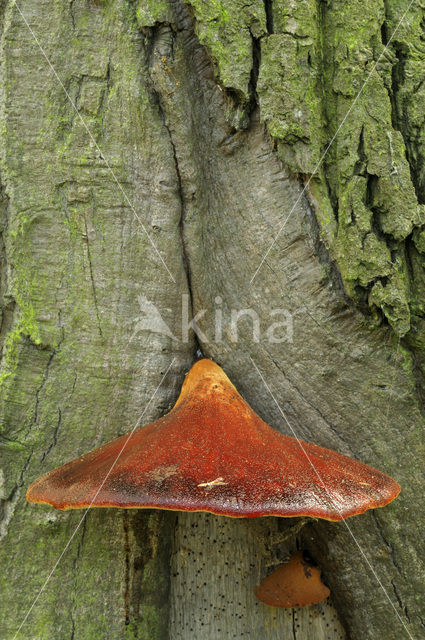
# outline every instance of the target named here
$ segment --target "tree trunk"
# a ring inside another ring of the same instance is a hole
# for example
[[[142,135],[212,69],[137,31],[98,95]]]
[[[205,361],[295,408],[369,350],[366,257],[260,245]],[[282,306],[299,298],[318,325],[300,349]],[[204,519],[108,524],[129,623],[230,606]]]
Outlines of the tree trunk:
[[[229,638],[374,639],[420,638],[425,634],[425,552],[420,501],[424,492],[425,248],[424,7],[407,1],[279,0],[63,0],[2,1],[1,34],[0,385],[1,638],[52,639],[224,640]],[[168,411],[199,348],[220,364],[253,408],[276,429],[356,457],[394,476],[403,489],[392,505],[340,523],[311,522],[298,532],[293,522],[274,518],[233,520],[206,515],[106,509],[63,512],[25,502],[25,489],[37,476],[129,430],[140,417],[144,424]],[[296,547],[306,549],[319,564],[332,593],[329,602],[298,610],[276,610],[254,600],[253,586]],[[196,333],[186,324],[197,314]]]

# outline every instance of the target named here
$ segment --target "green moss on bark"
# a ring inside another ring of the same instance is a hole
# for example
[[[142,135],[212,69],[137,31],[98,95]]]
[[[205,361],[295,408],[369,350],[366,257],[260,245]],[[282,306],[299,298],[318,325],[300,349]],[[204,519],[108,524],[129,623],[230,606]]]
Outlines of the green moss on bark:
[[[37,476],[129,430],[152,396],[170,362],[171,340],[134,329],[143,312],[137,299],[142,294],[173,315],[186,284],[180,249],[180,201],[173,183],[175,165],[169,138],[158,110],[148,94],[143,36],[137,25],[134,4],[125,2],[30,2],[22,9],[98,146],[99,150],[68,99],[16,9],[9,2],[0,47],[2,90],[0,97],[1,173],[8,202],[6,225],[1,221],[4,243],[0,303],[8,303],[0,378],[0,430],[1,464],[0,563],[8,580],[2,595],[1,630],[11,638],[83,514],[57,514],[54,510],[25,503],[25,489]],[[116,512],[89,515],[86,528],[82,526],[21,633],[42,638],[73,637],[90,640],[100,637],[125,637],[124,578],[125,556],[121,521]],[[168,379],[145,416],[147,420],[163,413],[175,389]],[[176,280],[176,286],[159,261],[135,212],[153,238]],[[147,579],[155,583],[163,568],[157,561]],[[145,623],[138,609],[131,614],[136,626]],[[176,345],[188,355],[193,345]],[[157,604],[153,600],[149,615],[154,618]],[[25,64],[15,63],[25,51]]]
[[[155,24],[165,22],[170,22],[171,16],[171,12],[169,4],[166,0],[144,0],[138,4],[136,12],[138,24],[142,27],[153,27]]]
[[[258,81],[258,93],[261,116],[272,136],[278,140],[278,149],[280,157],[295,173],[312,174],[320,158],[322,141],[322,116],[320,79],[322,65],[321,60],[318,6],[315,0],[287,3],[277,2],[273,3],[273,26],[274,32],[261,42],[261,62]]]
[[[415,42],[408,41],[406,27],[402,28],[384,55],[380,58],[394,23],[397,2],[356,2],[348,4],[341,0],[318,4],[312,0],[272,3],[268,16],[254,2],[243,10],[238,3],[191,1],[197,23],[197,33],[212,55],[223,87],[239,91],[241,102],[247,101],[250,70],[252,66],[252,49],[247,27],[260,40],[261,56],[256,90],[262,119],[276,142],[279,157],[295,173],[308,177],[315,173],[309,192],[316,211],[323,239],[340,269],[346,291],[364,310],[368,307],[374,316],[378,309],[400,335],[408,333],[412,282],[405,263],[406,242],[413,231],[417,243],[425,221],[423,184],[420,177],[423,115],[419,107],[422,84],[414,88],[412,79],[425,67],[421,55],[419,10],[414,10],[412,26]],[[323,154],[331,141],[331,146],[319,167]]]
[[[223,86],[236,92],[245,104],[249,99],[249,87],[253,62],[253,38],[262,38],[266,33],[266,16],[263,0],[251,0],[247,2],[243,0],[190,0],[188,4],[192,7],[196,21],[195,29],[201,43],[205,45],[210,52],[217,70],[218,77]]]

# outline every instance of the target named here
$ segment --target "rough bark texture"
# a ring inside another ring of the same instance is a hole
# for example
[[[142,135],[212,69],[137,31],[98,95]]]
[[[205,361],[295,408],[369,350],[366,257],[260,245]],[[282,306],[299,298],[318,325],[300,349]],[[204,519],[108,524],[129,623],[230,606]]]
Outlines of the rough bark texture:
[[[103,510],[89,512],[23,627],[20,637],[44,640],[238,638],[350,638],[354,640],[420,638],[425,634],[424,518],[418,506],[424,490],[425,247],[424,6],[416,1],[392,38],[408,0],[345,2],[341,0],[189,0],[73,0],[1,2],[1,127],[0,260],[1,348],[0,393],[1,603],[0,638],[12,638],[83,514],[26,504],[25,487],[40,474],[130,429],[143,412],[143,423],[164,414],[173,401],[199,345],[192,331],[186,341],[181,328],[182,305],[200,314],[198,337],[203,353],[219,362],[254,409],[276,429],[352,455],[393,475],[402,486],[402,495],[390,506],[338,524],[312,522],[295,535],[285,520],[235,521],[200,515]],[[333,602],[294,613],[271,610],[253,600],[252,587],[288,551],[299,545],[322,565]],[[237,341],[230,313],[253,309],[260,319],[260,339],[253,336],[252,317],[239,318]],[[145,319],[154,304],[172,332],[149,331]],[[284,309],[293,323],[292,340],[284,326],[270,330],[276,309]],[[62,88],[19,12],[20,8],[62,82]],[[261,375],[289,420],[285,422]],[[320,167],[321,156],[336,133],[335,140]],[[288,532],[285,543],[273,545],[273,539]],[[222,336],[217,334],[218,309],[222,318]]]

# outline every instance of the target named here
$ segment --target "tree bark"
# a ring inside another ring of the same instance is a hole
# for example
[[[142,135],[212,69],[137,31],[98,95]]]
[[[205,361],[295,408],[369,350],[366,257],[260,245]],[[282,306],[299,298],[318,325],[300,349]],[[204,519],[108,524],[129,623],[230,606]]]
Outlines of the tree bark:
[[[181,0],[29,0],[1,3],[1,34],[0,383],[0,543],[2,568],[0,638],[56,639],[129,638],[148,640],[255,638],[334,639],[421,638],[425,627],[424,517],[418,506],[424,490],[425,246],[425,132],[422,106],[425,88],[424,6],[404,0],[373,1]],[[198,349],[219,363],[259,415],[278,430],[355,457],[394,476],[403,490],[391,505],[341,523],[311,522],[296,533],[292,522],[273,518],[232,520],[201,514],[108,510],[58,512],[25,502],[25,489],[37,476],[131,429],[139,418],[146,423],[169,410]],[[297,547],[306,549],[321,567],[332,594],[329,603],[294,611],[275,610],[256,602],[252,588],[277,563]],[[185,324],[197,314],[197,334]],[[167,326],[151,323],[155,309]]]

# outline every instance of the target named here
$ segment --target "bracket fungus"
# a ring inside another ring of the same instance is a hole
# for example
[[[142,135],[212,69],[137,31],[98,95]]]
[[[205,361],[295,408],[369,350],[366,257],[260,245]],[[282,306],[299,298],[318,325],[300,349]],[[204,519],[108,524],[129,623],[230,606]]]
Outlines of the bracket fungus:
[[[171,411],[160,419],[136,430],[125,446],[128,435],[122,436],[40,477],[27,490],[27,499],[32,502],[49,504],[59,509],[70,509],[90,507],[153,508],[188,511],[205,511],[220,515],[239,517],[280,516],[288,517],[309,516],[336,521],[388,504],[399,494],[400,487],[391,477],[349,457],[328,449],[283,435],[266,424],[242,398],[221,368],[209,359],[203,359],[195,363],[186,377],[179,398]]]
[[[321,580],[321,570],[310,562],[300,550],[292,555],[288,562],[280,566],[263,580],[254,590],[256,597],[262,602],[271,606],[286,608],[296,608],[319,603],[326,599],[330,594],[330,590]]]

